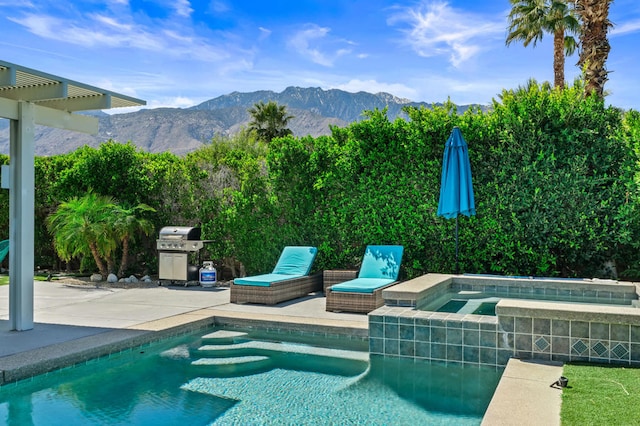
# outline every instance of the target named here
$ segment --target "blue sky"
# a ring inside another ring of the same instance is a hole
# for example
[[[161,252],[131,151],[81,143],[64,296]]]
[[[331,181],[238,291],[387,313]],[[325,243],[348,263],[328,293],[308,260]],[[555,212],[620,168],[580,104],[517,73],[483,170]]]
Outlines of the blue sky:
[[[279,92],[289,86],[333,88],[349,91],[385,92],[415,101],[441,102],[449,98],[457,104],[489,104],[504,88],[511,89],[525,84],[529,78],[552,82],[552,37],[548,35],[534,48],[515,44],[505,47],[507,20],[510,4],[508,0],[392,1],[364,0],[223,0],[201,1],[175,0],[0,0],[0,59],[146,100],[149,107],[189,107],[209,99],[236,91],[272,90]],[[640,3],[636,0],[614,0],[609,15],[615,26],[609,37],[611,51],[607,65],[611,73],[605,89],[610,92],[607,102],[618,107],[640,109],[640,47]],[[576,55],[567,58],[566,79],[571,82],[579,74]]]

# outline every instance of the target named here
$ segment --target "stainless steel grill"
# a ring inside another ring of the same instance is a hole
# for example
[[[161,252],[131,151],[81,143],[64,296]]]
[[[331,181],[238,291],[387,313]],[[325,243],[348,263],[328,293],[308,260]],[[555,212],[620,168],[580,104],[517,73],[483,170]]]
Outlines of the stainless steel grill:
[[[191,252],[198,251],[204,247],[203,241],[200,241],[201,233],[201,229],[196,227],[167,226],[161,229],[157,243],[157,250],[168,251]]]
[[[184,281],[198,281],[198,266],[193,265],[189,265],[189,254],[197,252],[204,247],[204,242],[200,240],[201,234],[201,229],[196,227],[172,226],[168,226],[161,229],[157,243],[157,249],[159,252],[159,280]]]

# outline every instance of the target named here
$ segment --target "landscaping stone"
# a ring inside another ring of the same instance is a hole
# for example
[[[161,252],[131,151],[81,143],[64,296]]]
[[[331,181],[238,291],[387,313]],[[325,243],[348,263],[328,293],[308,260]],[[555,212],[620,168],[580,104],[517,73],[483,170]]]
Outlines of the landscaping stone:
[[[118,279],[116,275],[114,274],[109,274],[107,278],[107,282],[111,283],[115,283],[118,282]]]
[[[103,278],[101,274],[92,274],[90,277],[90,281],[93,282],[99,282],[103,281]]]

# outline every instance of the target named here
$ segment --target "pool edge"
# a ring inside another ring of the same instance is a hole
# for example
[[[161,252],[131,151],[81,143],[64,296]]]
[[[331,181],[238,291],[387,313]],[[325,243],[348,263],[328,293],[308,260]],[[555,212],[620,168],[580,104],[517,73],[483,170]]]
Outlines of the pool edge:
[[[517,418],[517,422],[519,426],[560,425],[561,398],[563,390],[549,386],[562,376],[563,363],[532,360],[522,360],[514,358],[509,360],[483,418],[481,426],[508,425],[516,424],[515,414]]]

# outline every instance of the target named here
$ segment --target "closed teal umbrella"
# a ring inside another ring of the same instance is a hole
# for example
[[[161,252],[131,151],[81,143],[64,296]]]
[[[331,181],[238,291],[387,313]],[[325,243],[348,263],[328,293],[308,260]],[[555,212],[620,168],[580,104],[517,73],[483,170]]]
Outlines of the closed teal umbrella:
[[[455,126],[452,132],[446,143],[444,151],[440,194],[437,215],[449,219],[456,218],[455,241],[456,275],[458,272],[458,215],[462,214],[468,216],[475,215],[475,204],[470,164],[467,145],[459,128]]]

